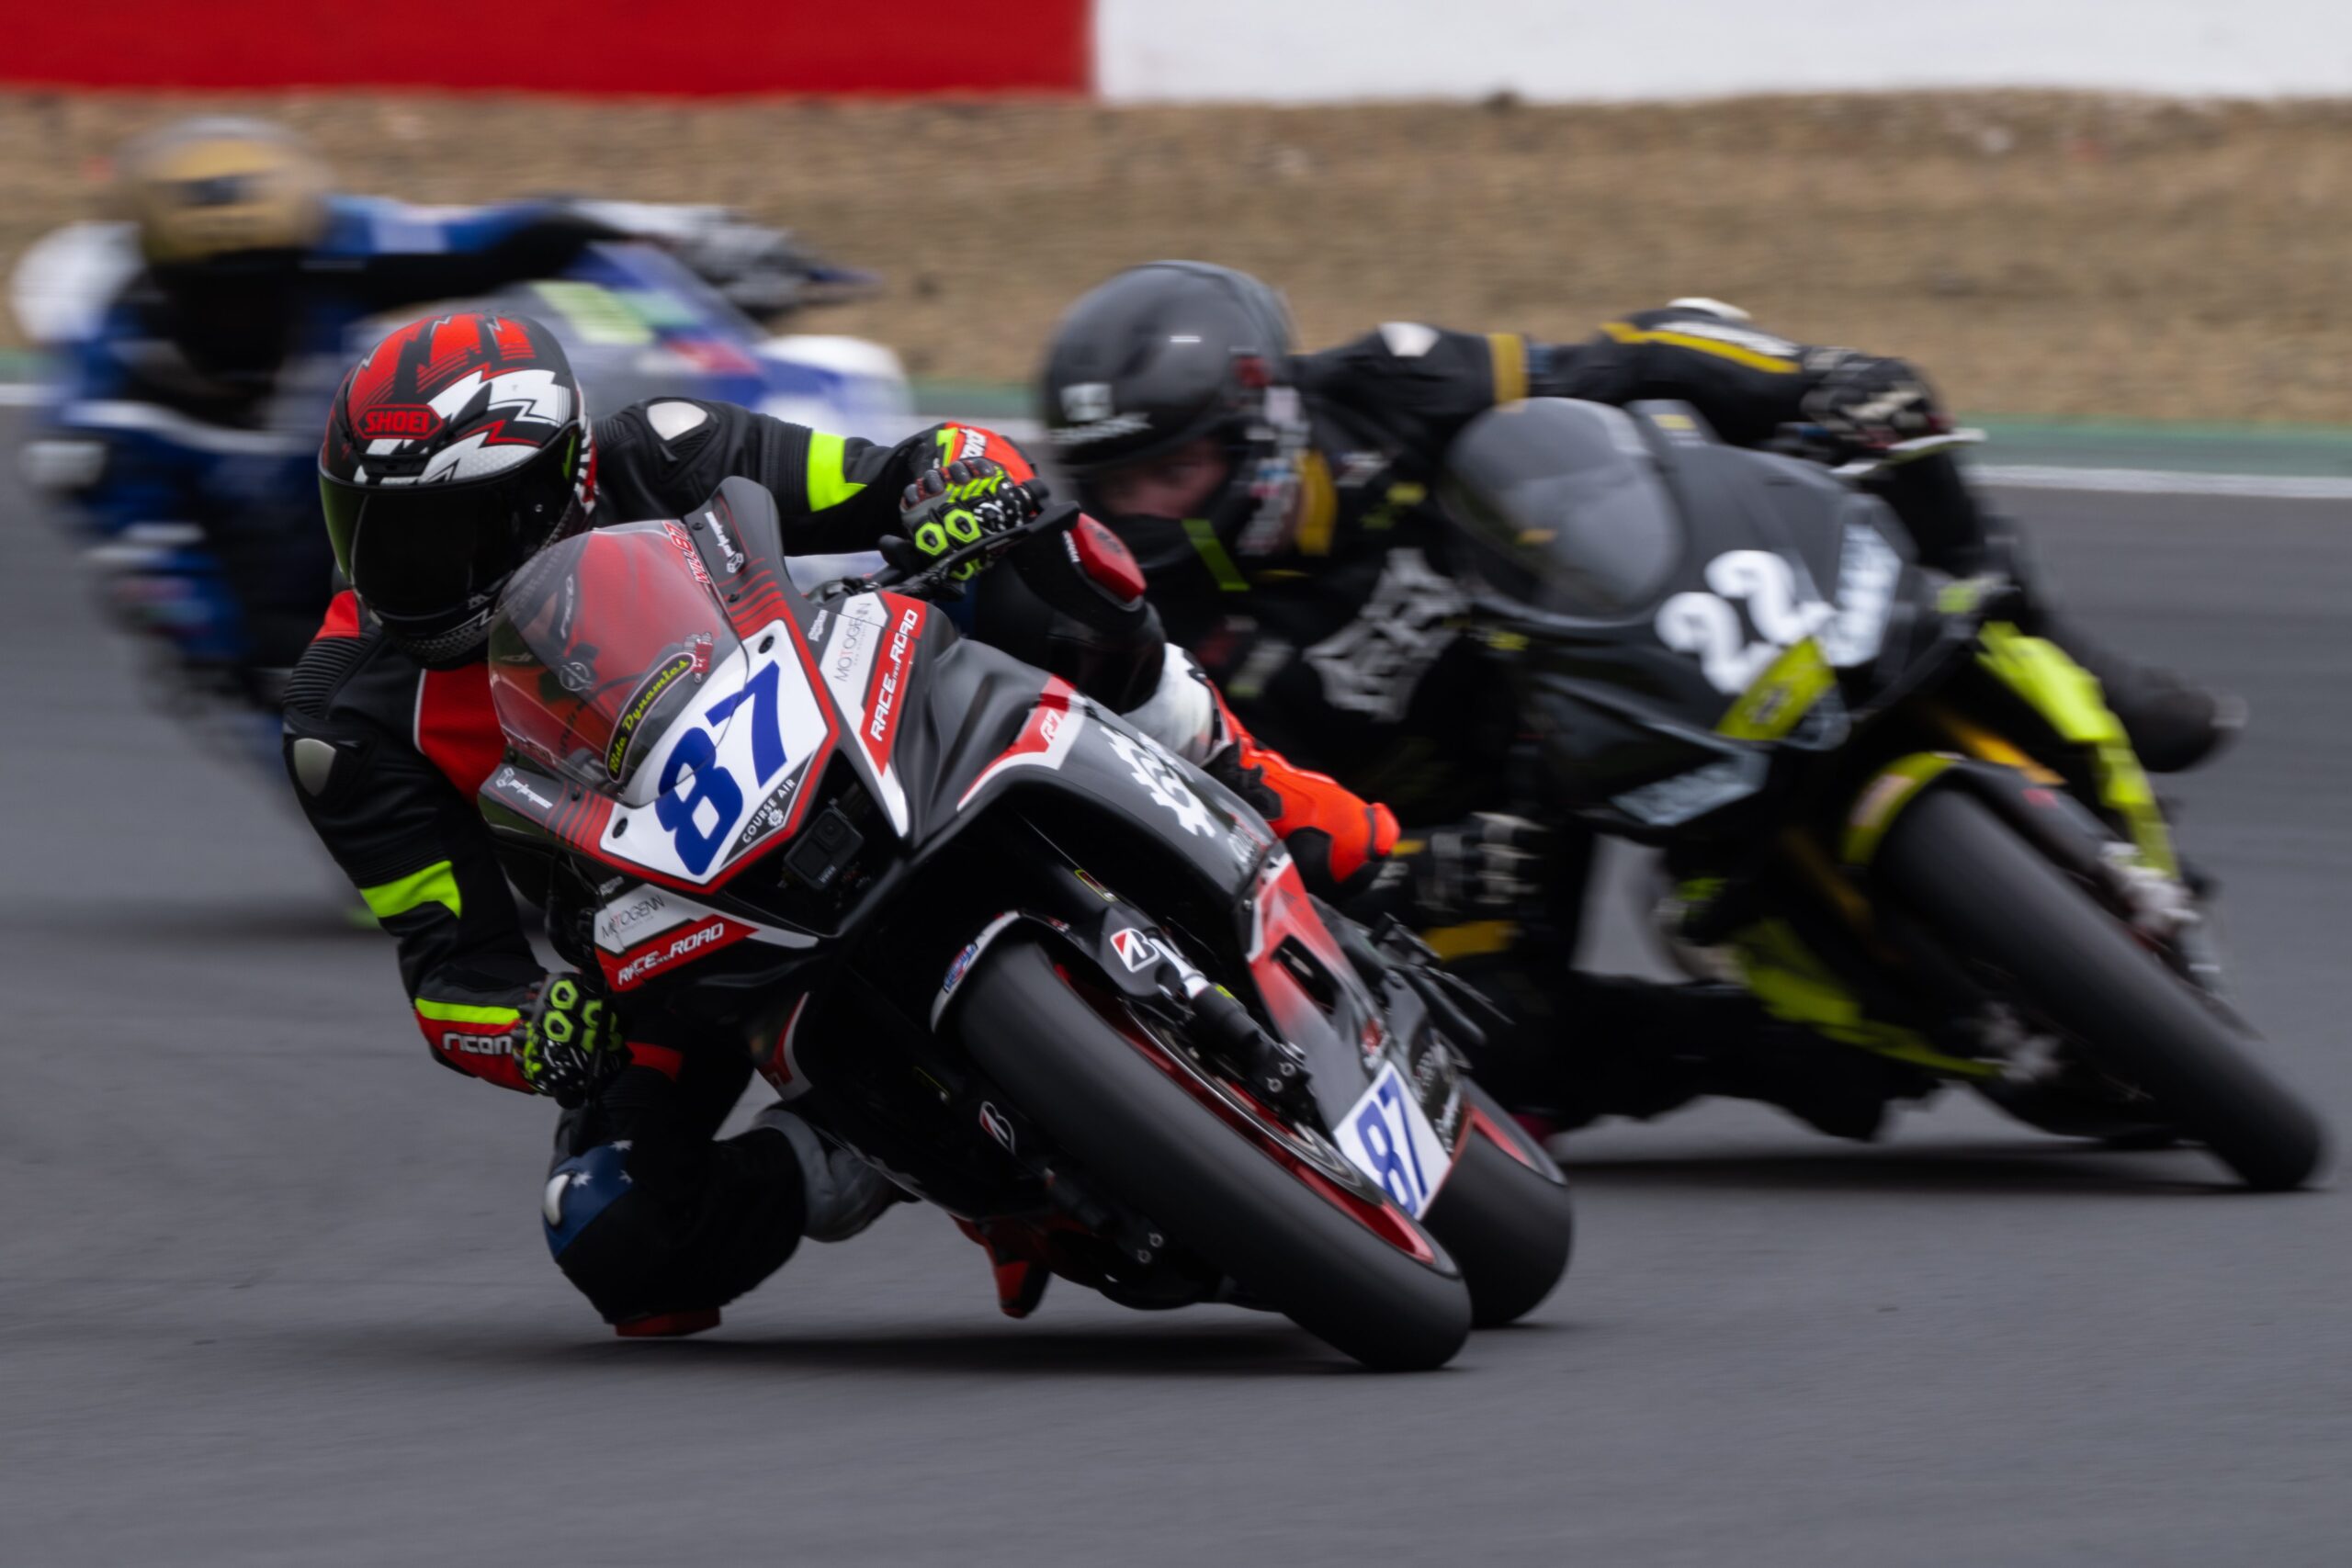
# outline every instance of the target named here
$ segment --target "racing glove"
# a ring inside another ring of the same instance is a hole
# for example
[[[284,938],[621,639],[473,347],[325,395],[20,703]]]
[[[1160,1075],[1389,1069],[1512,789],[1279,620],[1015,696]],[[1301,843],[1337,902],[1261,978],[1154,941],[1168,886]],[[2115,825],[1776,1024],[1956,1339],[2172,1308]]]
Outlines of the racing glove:
[[[901,498],[901,536],[880,542],[884,554],[904,569],[919,568],[987,535],[1008,532],[1039,514],[1043,501],[1035,487],[1016,482],[998,462],[985,457],[971,457],[927,469],[904,489]],[[966,561],[953,572],[954,581],[965,581],[983,569],[981,561]]]
[[[604,998],[591,993],[574,973],[551,974],[522,1010],[515,1035],[514,1058],[525,1086],[569,1109],[583,1103],[629,1060],[617,1015]]]
[[[1543,897],[1542,869],[1552,835],[1549,829],[1525,818],[1483,811],[1405,844],[1382,867],[1363,908],[1394,914],[1416,926],[1447,925],[1467,920],[1519,918]]]
[[[1807,364],[1820,378],[1801,401],[1803,417],[1850,449],[1868,452],[1883,451],[1899,442],[1950,431],[1952,423],[1926,379],[1904,359],[1866,355],[1848,348],[1815,351]]]

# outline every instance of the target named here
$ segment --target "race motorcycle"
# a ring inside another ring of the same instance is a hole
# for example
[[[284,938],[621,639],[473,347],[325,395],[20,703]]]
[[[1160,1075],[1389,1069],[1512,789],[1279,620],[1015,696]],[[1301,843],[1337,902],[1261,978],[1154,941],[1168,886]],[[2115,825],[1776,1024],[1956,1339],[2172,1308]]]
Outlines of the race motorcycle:
[[[481,300],[450,302],[447,309],[502,310],[539,318],[555,331],[596,410],[666,394],[736,402],[787,421],[883,441],[895,440],[916,427],[910,387],[896,355],[883,345],[839,335],[773,333],[770,329],[797,312],[855,297],[878,282],[872,275],[827,264],[779,240],[763,258],[762,306],[756,317],[661,244],[620,240],[589,247],[557,277],[516,285]],[[11,276],[10,302],[27,339],[47,354],[67,355],[99,332],[107,309],[139,266],[133,235],[125,222],[68,224],[28,245]],[[288,403],[266,423],[306,453],[314,447],[328,400],[344,368],[411,312],[360,323],[315,366],[295,365],[280,377]],[[653,229],[663,212],[691,217],[707,209],[591,203],[620,220]]]
[[[99,518],[85,552],[112,613],[154,651],[149,673],[164,706],[190,721],[200,738],[279,780],[277,692],[284,668],[326,610],[334,570],[318,516],[316,453],[329,402],[342,373],[396,322],[360,321],[331,351],[298,355],[280,369],[265,414],[252,429],[216,424],[141,401],[75,406],[63,425],[36,430],[24,453],[28,478],[67,502],[107,470],[106,447],[88,433],[100,432],[145,472],[153,515]],[[547,323],[562,343],[594,411],[664,394],[729,401],[829,431],[892,442],[919,427],[906,376],[890,349],[858,339],[818,334],[774,335],[669,251],[650,243],[616,242],[588,247],[560,276],[518,285],[487,299],[449,305],[527,314]],[[128,224],[70,224],[32,245],[12,276],[12,302],[28,336],[62,367],[98,333],[107,308],[138,266]],[[873,279],[788,252],[800,276],[773,279],[774,316],[841,298]],[[272,601],[260,617],[243,597],[259,583]]]
[[[2183,869],[2160,803],[2094,679],[2058,648],[2003,618],[2018,593],[1996,573],[1955,580],[1916,564],[1897,518],[1865,485],[1881,469],[1978,436],[1927,437],[1840,469],[1722,444],[1688,405],[1535,400],[1490,411],[1456,438],[1442,491],[1471,583],[1475,631],[1499,658],[1565,809],[1602,831],[1659,847],[1672,891],[1658,904],[1659,934],[1691,974],[1743,984],[1772,1015],[1914,1069],[1921,1091],[1958,1082],[2042,1130],[2143,1143],[2195,1139],[2255,1188],[2301,1186],[2322,1161],[2325,1138],[2314,1113],[2255,1059],[2251,1031],[2223,1000],[2216,944],[2200,880]]]
[[[545,551],[507,589],[489,647],[494,702],[511,750],[479,795],[514,879],[547,908],[552,941],[629,1009],[655,1009],[742,1044],[779,1095],[991,1248],[1141,1308],[1226,1300],[1275,1309],[1364,1364],[1384,1369],[1433,1368],[1454,1355],[1473,1324],[1507,1322],[1535,1306],[1566,1269],[1571,1226],[1566,1182],[1537,1145],[1465,1077],[1449,1033],[1473,1031],[1415,943],[1340,924],[1307,894],[1288,852],[1244,802],[1064,682],[960,634],[935,603],[958,569],[1074,521],[1066,505],[1008,535],[983,537],[910,577],[892,568],[803,593],[787,574],[774,501],[754,483],[734,479],[686,518],[594,529]]]

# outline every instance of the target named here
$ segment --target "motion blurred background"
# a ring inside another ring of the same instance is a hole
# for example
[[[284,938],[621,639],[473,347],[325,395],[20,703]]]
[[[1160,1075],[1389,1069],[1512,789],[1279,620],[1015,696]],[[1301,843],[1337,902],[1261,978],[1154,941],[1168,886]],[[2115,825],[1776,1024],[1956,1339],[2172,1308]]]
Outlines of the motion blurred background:
[[[1028,1324],[997,1318],[980,1256],[935,1213],[899,1209],[854,1247],[809,1248],[709,1338],[658,1347],[609,1342],[548,1266],[538,1233],[546,1111],[430,1069],[405,1021],[388,944],[336,918],[337,885],[273,778],[201,761],[185,729],[139,698],[132,651],[83,599],[67,536],[0,464],[0,666],[19,672],[1,761],[0,999],[0,1564],[477,1562],[1445,1561],[1614,1564],[2342,1563],[2352,1418],[2352,1213],[2338,1192],[2247,1198],[2197,1153],[2065,1148],[1952,1096],[1878,1146],[1835,1145],[1757,1105],[1723,1103],[1575,1136],[1579,1260],[1532,1324],[1478,1338],[1455,1369],[1414,1381],[1351,1377],[1273,1320],[1216,1309],[1147,1316],[1063,1290]],[[1915,358],[1967,417],[2007,416],[1988,461],[2106,458],[2005,487],[2087,625],[2250,698],[2244,745],[2177,786],[2190,852],[2226,886],[2237,996],[2288,1075],[2344,1125],[2344,888],[2352,877],[2352,10],[2338,0],[1962,0],[1801,11],[1741,0],[572,0],[559,8],[298,0],[81,0],[0,28],[0,276],[43,233],[102,212],[107,159],[135,131],[196,112],[262,114],[314,138],[348,191],[454,204],[541,193],[727,204],[883,278],[877,292],[793,321],[895,348],[926,412],[1016,413],[1050,321],[1077,292],[1128,262],[1182,254],[1255,269],[1284,288],[1315,346],[1398,317],[1577,341],[1614,314],[1691,293],[1736,301],[1773,332]],[[1654,967],[1625,897],[1597,931],[1596,967]],[[0,376],[28,383],[35,358],[0,311]],[[0,408],[10,454],[37,412]]]
[[[196,26],[162,0],[52,9],[0,58],[1,267],[37,235],[90,209],[109,153],[138,129],[201,109],[266,113],[314,137],[352,190],[458,203],[549,191],[725,204],[797,231],[827,255],[885,274],[888,288],[821,323],[894,344],[917,377],[1020,381],[1060,305],[1129,261],[1184,254],[1258,270],[1286,288],[1312,344],[1398,316],[1577,339],[1610,314],[1688,292],[1734,299],[1778,333],[1917,357],[1966,412],[2331,423],[2352,408],[2352,316],[2341,308],[2352,204],[2352,13],[2326,0],[2004,0],[1882,7],[1823,26],[1737,0],[1687,0],[1670,9],[1586,0],[1201,0],[1176,8],[1142,0],[713,1],[684,13],[634,0],[582,0],[548,17],[434,0],[389,8],[231,0]]]

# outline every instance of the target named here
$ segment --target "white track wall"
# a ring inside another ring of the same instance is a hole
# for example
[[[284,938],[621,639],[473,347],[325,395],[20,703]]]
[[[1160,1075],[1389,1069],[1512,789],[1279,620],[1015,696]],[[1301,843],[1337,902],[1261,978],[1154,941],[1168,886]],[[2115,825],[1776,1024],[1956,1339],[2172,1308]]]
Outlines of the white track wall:
[[[2240,96],[2352,95],[2352,0],[1876,0],[1803,8],[1757,0],[1095,0],[1098,91],[1109,101],[1193,100],[1298,101],[1475,97],[1506,90],[1537,101],[1653,99],[1742,94],[1928,87],[2055,86]]]

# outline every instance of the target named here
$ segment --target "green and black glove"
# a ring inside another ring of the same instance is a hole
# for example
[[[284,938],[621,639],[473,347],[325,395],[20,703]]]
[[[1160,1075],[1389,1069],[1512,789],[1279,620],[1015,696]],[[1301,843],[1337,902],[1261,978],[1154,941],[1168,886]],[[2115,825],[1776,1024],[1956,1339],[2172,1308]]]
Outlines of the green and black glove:
[[[902,547],[893,549],[894,539],[882,541],[884,553],[903,568],[920,568],[988,535],[1008,532],[1039,514],[1043,502],[1035,487],[1015,482],[1001,465],[988,458],[975,457],[928,469],[904,490],[901,498]],[[984,563],[976,559],[960,565],[952,575],[956,581],[966,581],[982,570]]]
[[[584,1102],[628,1061],[619,1020],[607,999],[589,992],[576,974],[561,973],[549,976],[523,1014],[515,1056],[525,1082],[536,1092],[548,1096],[569,1110]]]

